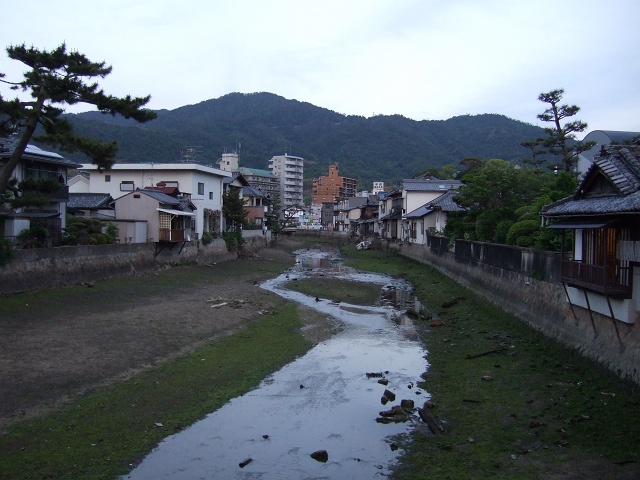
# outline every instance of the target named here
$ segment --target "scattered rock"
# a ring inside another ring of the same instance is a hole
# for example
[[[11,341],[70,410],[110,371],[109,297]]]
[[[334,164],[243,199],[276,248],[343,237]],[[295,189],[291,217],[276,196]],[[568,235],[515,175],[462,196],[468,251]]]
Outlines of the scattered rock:
[[[304,385],[300,384],[299,388],[302,389],[306,388],[305,387]]]
[[[387,389],[386,388],[383,394],[389,401],[395,401],[396,396],[394,393]]]
[[[319,450],[310,454],[311,457],[316,461],[324,463],[328,461],[328,452],[325,450]]]
[[[252,462],[253,459],[252,458],[248,458],[239,463],[239,467],[242,468],[243,468],[248,465],[248,464]]]
[[[402,399],[400,405],[401,407],[406,410],[413,410],[414,408],[414,401],[410,399]]]
[[[262,438],[266,440],[269,439],[269,435],[267,434],[263,435]]]
[[[384,394],[381,398],[381,401],[382,405],[386,405],[387,404],[389,400],[388,399]]]
[[[438,327],[443,326],[443,321],[440,319],[430,320],[429,325],[431,327]]]
[[[367,378],[383,378],[384,376],[385,375],[381,372],[367,372],[366,374]]]
[[[398,445],[394,443],[390,444],[390,449],[393,451],[395,451],[399,449]]]
[[[379,379],[377,383],[381,384],[382,385],[387,386],[389,382],[387,379]]]

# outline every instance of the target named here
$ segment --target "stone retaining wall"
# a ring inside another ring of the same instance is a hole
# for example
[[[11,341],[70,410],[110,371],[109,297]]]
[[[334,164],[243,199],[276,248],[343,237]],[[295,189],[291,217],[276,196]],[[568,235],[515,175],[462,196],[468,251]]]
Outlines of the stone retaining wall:
[[[167,248],[157,251],[155,243],[121,244],[67,247],[44,248],[25,250],[16,250],[14,258],[8,265],[0,267],[0,295],[12,294],[59,286],[97,281],[116,276],[125,275],[183,264],[206,264],[239,257],[237,252],[228,252],[224,240],[216,239],[209,245],[205,246],[198,242],[187,242],[181,250],[182,244],[174,244],[172,249]],[[244,251],[255,251],[266,246],[268,238],[262,235],[245,237]]]
[[[640,326],[617,321],[597,313],[593,313],[593,322],[587,309],[574,307],[578,321],[574,317],[561,284],[537,280],[528,275],[502,269],[483,263],[473,265],[457,260],[452,252],[444,252],[439,255],[432,253],[429,247],[410,244],[404,244],[397,247],[402,255],[432,266],[472,291],[513,314],[547,336],[579,351],[586,356],[596,360],[623,377],[627,377],[640,384]]]

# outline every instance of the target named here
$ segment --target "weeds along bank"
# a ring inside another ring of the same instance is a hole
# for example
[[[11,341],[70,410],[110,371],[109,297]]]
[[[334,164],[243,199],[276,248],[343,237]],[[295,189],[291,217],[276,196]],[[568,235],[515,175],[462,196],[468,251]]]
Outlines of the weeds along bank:
[[[124,244],[64,247],[16,250],[14,257],[7,265],[0,267],[0,295],[12,294],[65,285],[93,282],[116,276],[129,275],[185,264],[205,264],[238,258],[238,252],[229,252],[223,239],[217,239],[207,245],[194,241],[161,248],[154,243]],[[267,246],[267,239],[261,235],[245,238],[243,252],[253,252]]]
[[[576,320],[567,301],[563,286],[559,283],[540,281],[521,273],[507,270],[485,263],[472,264],[461,261],[452,252],[444,252],[438,255],[434,253],[426,246],[408,244],[398,245],[382,245],[387,248],[397,248],[400,254],[435,268],[472,291],[513,314],[547,336],[557,340],[606,366],[624,378],[629,378],[640,385],[640,326],[617,321],[594,312],[592,318],[587,310],[575,306]]]

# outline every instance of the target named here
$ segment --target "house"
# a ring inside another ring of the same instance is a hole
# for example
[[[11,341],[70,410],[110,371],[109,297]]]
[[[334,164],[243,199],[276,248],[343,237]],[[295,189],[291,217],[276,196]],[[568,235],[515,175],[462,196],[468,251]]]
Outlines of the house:
[[[635,323],[640,309],[640,192],[640,143],[629,145],[607,145],[602,147],[601,151],[585,174],[575,194],[543,207],[541,214],[547,223],[548,228],[560,229],[564,232],[572,232],[572,248],[568,251],[562,251],[561,280],[565,288],[567,299],[576,315],[576,307],[599,313],[625,323]]]
[[[73,216],[79,216],[91,218],[96,218],[102,220],[111,220],[115,218],[115,209],[113,205],[113,199],[110,194],[104,193],[69,193],[69,198],[67,204],[67,214]]]
[[[183,196],[187,195],[195,207],[194,225],[192,227],[192,236],[194,240],[201,237],[203,232],[222,233],[221,215],[222,205],[223,179],[231,177],[231,173],[208,166],[194,163],[149,163],[145,164],[137,163],[119,163],[112,166],[110,170],[100,170],[94,165],[82,165],[82,171],[89,173],[90,192],[109,193],[115,200],[132,192],[149,187],[155,187],[161,184],[165,187],[179,189]],[[156,235],[150,233],[148,237],[157,239]],[[137,218],[132,212],[131,220]]]
[[[371,195],[367,197],[357,197],[364,201],[350,211],[350,220],[352,227],[352,232],[358,236],[369,238],[374,236],[378,233],[377,229],[378,211],[378,203],[379,197],[376,195]]]
[[[43,150],[33,145],[28,145],[20,162],[13,172],[13,176],[21,187],[22,194],[31,191],[38,194],[45,194],[45,203],[38,206],[26,205],[14,208],[7,203],[0,204],[0,237],[8,239],[12,243],[16,241],[21,231],[26,230],[37,223],[46,228],[48,232],[48,244],[55,246],[60,243],[62,230],[66,225],[66,212],[69,189],[67,183],[68,170],[80,166],[56,153]],[[17,139],[13,137],[0,139],[0,168],[7,163],[14,150]]]
[[[138,230],[134,233],[137,241],[145,241],[159,243],[183,243],[192,240],[195,236],[195,230],[194,226],[196,214],[196,206],[187,198],[176,198],[154,189],[140,189],[121,196],[114,201],[116,215],[115,220],[121,234],[120,243],[137,242],[123,231],[119,223],[126,222],[137,224]],[[141,222],[146,222],[146,238],[141,238],[140,227]]]
[[[395,189],[385,194],[380,194],[381,198],[379,204],[378,218],[380,235],[382,239],[391,240],[396,240],[401,237],[399,235],[399,225],[401,225],[403,210],[403,198],[401,189]]]
[[[463,211],[464,209],[455,202],[453,198],[455,191],[451,190],[444,194],[408,213],[403,217],[403,221],[407,223],[408,239],[409,242],[424,245],[426,242],[426,235],[440,233],[445,229],[449,212]]]

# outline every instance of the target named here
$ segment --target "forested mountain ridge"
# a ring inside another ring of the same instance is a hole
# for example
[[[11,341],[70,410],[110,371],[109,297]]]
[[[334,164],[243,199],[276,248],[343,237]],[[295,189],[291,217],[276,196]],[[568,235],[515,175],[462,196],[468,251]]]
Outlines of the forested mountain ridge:
[[[485,159],[496,158],[514,161],[526,158],[529,152],[519,143],[544,136],[544,129],[497,114],[466,115],[444,120],[415,121],[399,115],[366,117],[344,115],[304,102],[287,99],[270,93],[232,94],[171,110],[160,110],[156,120],[143,124],[93,112],[67,115],[76,133],[106,140],[117,140],[119,149],[117,157],[119,162],[179,162],[186,147],[193,147],[198,163],[214,165],[223,152],[239,151],[241,166],[266,169],[270,157],[287,153],[305,158],[305,180],[326,175],[330,164],[340,164],[340,174],[358,179],[360,188],[370,189],[373,181],[393,182],[411,177],[427,168],[459,163],[463,158],[476,157]],[[78,156],[67,156],[83,164],[89,160]]]

